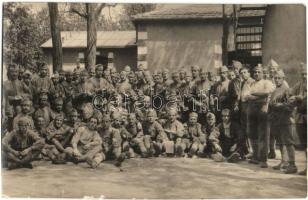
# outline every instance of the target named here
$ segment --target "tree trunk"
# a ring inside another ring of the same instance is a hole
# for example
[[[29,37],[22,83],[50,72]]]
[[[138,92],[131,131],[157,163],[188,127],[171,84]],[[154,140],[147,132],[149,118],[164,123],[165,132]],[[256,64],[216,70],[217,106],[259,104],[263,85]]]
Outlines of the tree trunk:
[[[89,70],[95,67],[96,61],[96,43],[97,39],[96,22],[96,15],[95,8],[96,8],[95,4],[90,3],[86,3],[87,17],[87,48],[85,54],[86,61],[85,59],[86,69]]]
[[[52,41],[53,49],[52,47],[53,66],[53,71],[58,71],[62,69],[63,54],[62,50],[61,35],[59,25],[59,20],[58,15],[59,17],[58,8],[58,4],[56,3],[48,3],[50,18],[51,31]]]

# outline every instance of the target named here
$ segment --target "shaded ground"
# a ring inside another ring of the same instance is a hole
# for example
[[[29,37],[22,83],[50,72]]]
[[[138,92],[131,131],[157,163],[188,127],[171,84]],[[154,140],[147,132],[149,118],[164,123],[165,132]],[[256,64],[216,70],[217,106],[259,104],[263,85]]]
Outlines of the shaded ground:
[[[306,197],[307,191],[307,180],[305,176],[283,174],[270,168],[266,169],[261,169],[256,165],[252,165],[242,161],[240,164],[220,163],[216,163],[207,159],[171,158],[162,158],[142,159],[138,158],[129,160],[123,164],[123,173],[116,168],[110,163],[102,163],[96,171],[89,168],[84,164],[75,165],[70,163],[66,165],[52,165],[45,161],[34,162],[35,169],[21,169],[9,171],[5,169],[2,170],[2,190],[3,196],[18,197],[71,197],[80,198],[85,196],[89,196],[97,198],[103,196],[106,198],[296,198],[302,198]],[[297,152],[297,164],[300,170],[306,167],[305,157],[303,152]],[[268,165],[272,166],[277,164],[280,160],[270,160]]]

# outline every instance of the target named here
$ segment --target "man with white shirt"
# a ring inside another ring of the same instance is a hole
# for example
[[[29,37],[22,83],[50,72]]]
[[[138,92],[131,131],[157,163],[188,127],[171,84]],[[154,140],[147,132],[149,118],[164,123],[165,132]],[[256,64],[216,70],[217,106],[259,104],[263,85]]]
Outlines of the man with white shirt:
[[[248,101],[248,135],[250,139],[252,147],[253,154],[250,163],[257,164],[260,162],[260,168],[268,168],[267,162],[268,150],[269,137],[268,118],[268,110],[269,98],[271,94],[275,89],[275,85],[269,80],[263,80],[263,69],[261,64],[258,64],[253,71],[254,72],[253,76],[255,80],[251,85],[250,90],[250,94],[245,97]]]

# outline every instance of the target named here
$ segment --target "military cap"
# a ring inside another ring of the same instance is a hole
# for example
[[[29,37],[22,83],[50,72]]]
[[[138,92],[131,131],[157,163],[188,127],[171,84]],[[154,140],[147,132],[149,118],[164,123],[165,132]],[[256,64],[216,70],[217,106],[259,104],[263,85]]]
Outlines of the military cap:
[[[57,114],[55,117],[55,119],[62,119],[63,121],[64,117],[62,114]]]
[[[228,72],[230,70],[226,67],[228,66],[223,65],[225,66],[220,67],[219,70],[220,73],[224,72]]]
[[[279,68],[279,66],[277,62],[273,59],[271,58],[268,64],[268,66],[272,67]]]
[[[28,125],[28,121],[29,122],[27,118],[25,117],[21,117],[20,119],[19,117],[18,124],[19,125]]]
[[[209,119],[215,119],[216,118],[214,114],[210,112],[208,114],[207,112],[206,118]]]
[[[18,65],[14,64],[15,63],[10,63],[8,66],[8,71],[18,71],[19,69]]]
[[[262,64],[258,64],[258,65],[254,67],[254,70],[258,70],[256,69],[263,71],[263,67]]]
[[[32,102],[29,98],[23,98],[21,101],[21,105],[28,104],[30,104],[31,106]]]
[[[285,76],[285,74],[282,69],[280,69],[276,71],[276,75],[282,78],[286,77]]]
[[[232,60],[232,63],[233,67],[242,68],[243,66],[241,62],[234,60]]]
[[[25,70],[23,74],[25,75],[32,76],[32,74],[29,70]]]
[[[230,109],[223,109],[222,111],[222,115],[230,115]]]
[[[63,99],[61,98],[56,98],[54,101],[54,103],[62,103],[63,105]]]
[[[71,110],[70,108],[69,115],[76,114],[78,115],[78,113],[76,109],[72,108]]]
[[[191,112],[190,114],[189,112],[189,117],[191,117],[198,118],[198,114],[195,112]]]
[[[147,116],[151,116],[150,115],[155,117],[156,119],[157,115],[157,114],[155,110],[153,109],[149,109],[147,113]]]
[[[192,64],[191,69],[200,70],[200,67],[197,65],[193,65]]]
[[[124,67],[124,71],[128,73],[129,72],[131,72],[131,67],[127,65]]]
[[[169,73],[169,70],[167,68],[163,68],[162,71],[162,72],[166,72]]]

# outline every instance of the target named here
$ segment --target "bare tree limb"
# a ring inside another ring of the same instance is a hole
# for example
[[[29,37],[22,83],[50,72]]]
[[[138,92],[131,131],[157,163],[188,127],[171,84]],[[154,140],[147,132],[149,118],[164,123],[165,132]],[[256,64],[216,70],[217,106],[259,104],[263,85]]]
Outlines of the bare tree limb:
[[[76,14],[80,16],[81,17],[86,18],[89,16],[87,14],[79,12],[79,11],[74,8],[71,8],[70,11],[71,12]]]
[[[106,3],[102,3],[96,8],[95,12],[95,16],[98,17],[98,16],[101,12],[102,10],[106,5]]]

